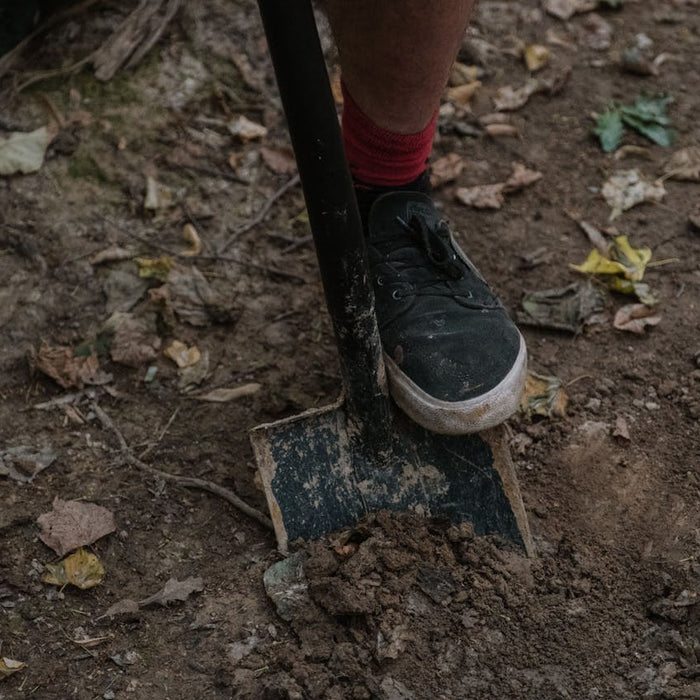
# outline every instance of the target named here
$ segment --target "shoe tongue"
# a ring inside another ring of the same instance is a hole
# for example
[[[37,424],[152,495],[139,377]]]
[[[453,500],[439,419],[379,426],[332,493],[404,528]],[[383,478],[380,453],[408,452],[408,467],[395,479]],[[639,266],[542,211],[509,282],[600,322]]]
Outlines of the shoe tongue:
[[[437,228],[440,222],[440,218],[430,197],[420,192],[393,192],[380,196],[375,202],[370,211],[368,223],[369,237],[371,241],[376,242],[386,238],[393,238],[405,231],[399,219],[407,223],[415,216],[421,218],[429,228]]]

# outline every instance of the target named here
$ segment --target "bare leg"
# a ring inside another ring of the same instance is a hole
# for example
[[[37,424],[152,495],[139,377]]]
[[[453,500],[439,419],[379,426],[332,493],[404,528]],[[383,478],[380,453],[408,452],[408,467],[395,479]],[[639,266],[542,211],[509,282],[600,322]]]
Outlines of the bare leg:
[[[338,46],[344,82],[361,110],[378,126],[397,133],[410,134],[420,131],[428,124],[436,110],[452,64],[457,54],[474,0],[325,0],[325,6]]]

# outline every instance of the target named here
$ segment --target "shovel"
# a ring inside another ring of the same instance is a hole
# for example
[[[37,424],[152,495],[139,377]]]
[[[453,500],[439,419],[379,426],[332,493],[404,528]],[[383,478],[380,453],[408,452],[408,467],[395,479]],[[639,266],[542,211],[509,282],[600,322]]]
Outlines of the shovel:
[[[532,553],[529,528],[502,426],[483,433],[458,436],[431,433],[409,419],[392,403],[389,395],[367,266],[363,231],[310,0],[258,0],[303,188],[328,310],[331,318],[339,354],[344,393],[335,404],[252,429],[251,440],[280,550],[287,553],[289,542],[299,538],[309,540],[351,526],[368,513],[384,509],[411,510],[430,516],[446,516],[455,523],[470,521],[477,534],[499,534]]]

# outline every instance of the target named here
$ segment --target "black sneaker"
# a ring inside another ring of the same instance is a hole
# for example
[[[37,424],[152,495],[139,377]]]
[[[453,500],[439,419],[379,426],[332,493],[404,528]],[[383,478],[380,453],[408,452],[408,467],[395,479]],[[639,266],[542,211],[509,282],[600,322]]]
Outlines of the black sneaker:
[[[368,222],[368,247],[370,267],[376,298],[376,311],[392,395],[397,404],[415,421],[430,431],[447,434],[460,434],[480,431],[501,423],[517,409],[526,376],[527,354],[524,340],[499,301],[455,241],[445,223],[440,220],[430,197],[417,192],[395,192],[378,198],[371,209]]]

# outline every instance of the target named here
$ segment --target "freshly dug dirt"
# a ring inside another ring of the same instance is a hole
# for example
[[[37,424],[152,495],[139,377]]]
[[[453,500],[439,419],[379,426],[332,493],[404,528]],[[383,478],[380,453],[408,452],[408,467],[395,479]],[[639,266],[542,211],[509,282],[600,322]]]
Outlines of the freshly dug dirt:
[[[700,698],[700,363],[700,235],[688,217],[697,217],[699,183],[666,179],[663,202],[637,206],[614,220],[616,230],[666,264],[648,268],[644,278],[658,295],[661,322],[638,335],[613,329],[612,315],[631,299],[606,290],[603,317],[575,334],[524,327],[533,371],[558,377],[569,399],[564,417],[513,417],[508,423],[514,460],[537,550],[531,560],[505,542],[474,536],[469,526],[385,511],[323,541],[296,545],[294,559],[282,563],[272,533],[216,495],[177,484],[134,464],[95,406],[107,414],[134,456],[161,472],[210,480],[265,511],[247,432],[253,426],[333,402],[340,389],[336,355],[298,186],[289,183],[288,141],[254,2],[185,2],[152,51],[138,64],[101,83],[89,64],[67,70],[101,46],[135,4],[97,3],[54,27],[0,78],[0,136],[50,125],[55,135],[39,172],[0,178],[0,454],[20,447],[56,457],[27,484],[0,472],[0,656],[27,666],[0,681],[0,698],[80,699],[307,698]],[[654,181],[673,150],[698,145],[700,23],[694,1],[626,2],[621,10],[576,15],[565,23],[543,11],[537,0],[481,2],[461,58],[482,65],[481,86],[467,113],[444,112],[433,158],[456,152],[466,164],[456,180],[437,189],[436,198],[466,252],[514,313],[525,291],[564,287],[580,278],[568,265],[583,262],[592,246],[571,215],[605,229],[611,212],[600,191],[610,173],[635,168]],[[103,584],[86,590],[43,583],[44,567],[58,558],[39,538],[37,519],[57,498],[96,503],[112,511],[118,530],[89,546],[105,568]],[[613,102],[631,103],[640,94],[670,93],[669,116],[677,135],[673,148],[662,148],[630,132],[623,153],[605,154],[591,133],[592,115]],[[520,58],[520,44],[546,44],[554,56],[548,71],[571,72],[560,91],[538,93],[508,118],[518,136],[489,135],[477,119],[493,112],[498,88],[523,85],[531,77]],[[542,180],[506,197],[500,210],[471,209],[455,201],[456,188],[504,182],[516,161],[542,173]],[[146,600],[172,580],[202,579],[203,589],[166,605],[130,605],[125,613],[104,616],[114,603]],[[631,44],[665,59],[646,77],[623,72],[619,58]],[[166,287],[162,279],[138,277],[137,257],[176,260]],[[175,339],[199,350],[201,360],[183,370],[162,353]],[[263,138],[241,141],[228,127],[239,114],[269,129]],[[240,397],[225,403],[202,402],[194,396],[247,386]],[[73,375],[61,385],[45,372],[68,359]],[[148,178],[165,186],[153,208],[145,206]],[[131,315],[117,333],[103,328],[115,311]],[[194,226],[203,246],[198,254],[183,237],[184,226]],[[11,462],[15,475],[36,463],[24,458]],[[104,261],[93,257],[115,246]]]

